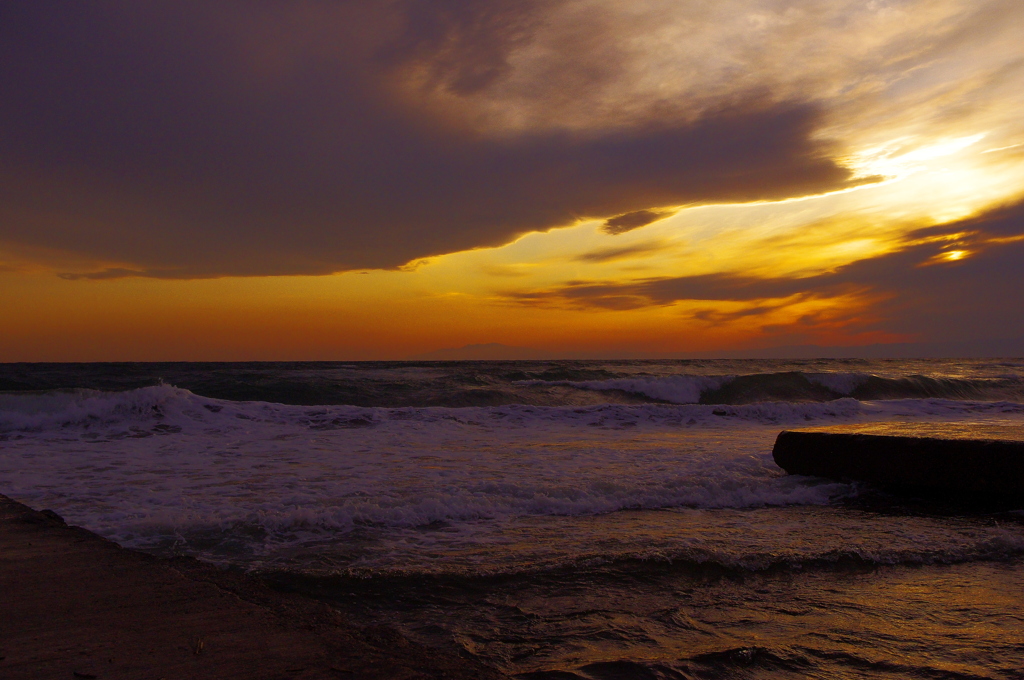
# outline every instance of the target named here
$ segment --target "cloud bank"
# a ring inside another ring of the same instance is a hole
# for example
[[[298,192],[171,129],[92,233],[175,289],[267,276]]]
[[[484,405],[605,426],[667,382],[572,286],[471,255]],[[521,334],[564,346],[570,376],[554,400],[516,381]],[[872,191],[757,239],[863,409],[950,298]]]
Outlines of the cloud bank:
[[[695,317],[716,323],[743,316],[760,316],[802,299],[834,299],[847,294],[863,294],[875,300],[869,326],[892,334],[966,342],[982,339],[1024,337],[1024,202],[1017,202],[969,219],[907,233],[903,247],[886,255],[863,259],[815,276],[762,278],[734,272],[692,276],[646,278],[629,281],[570,281],[561,286],[539,290],[516,290],[505,292],[506,300],[522,305],[622,310],[671,305],[682,301],[733,302],[748,303],[736,312],[696,312]]]
[[[395,267],[426,256],[504,243],[523,233],[571,224],[583,218],[607,219],[610,233],[641,227],[667,206],[787,198],[838,189],[857,183],[837,159],[843,150],[817,136],[827,113],[820,103],[790,88],[778,97],[755,79],[727,92],[700,98],[614,99],[620,79],[640,67],[609,10],[597,6],[587,22],[565,20],[572,3],[443,0],[394,2],[164,1],[37,2],[0,4],[0,247],[57,250],[97,262],[97,269],[70,275],[103,278],[137,275],[168,278],[325,273],[349,269]],[[594,107],[586,120],[569,116],[571,101],[577,110]]]

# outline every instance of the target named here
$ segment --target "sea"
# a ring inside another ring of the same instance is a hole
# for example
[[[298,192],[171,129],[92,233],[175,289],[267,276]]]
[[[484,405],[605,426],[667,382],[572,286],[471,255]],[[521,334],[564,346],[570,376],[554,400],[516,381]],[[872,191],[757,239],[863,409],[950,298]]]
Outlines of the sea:
[[[327,601],[358,625],[388,625],[418,642],[480,660],[522,680],[886,678],[1024,679],[1024,508],[961,507],[951,500],[896,497],[869,486],[787,474],[772,461],[772,443],[783,429],[880,422],[963,423],[1024,427],[1024,359],[920,360],[812,360],[357,362],[0,364],[0,492],[132,548],[163,556],[184,555],[263,577],[271,586]]]

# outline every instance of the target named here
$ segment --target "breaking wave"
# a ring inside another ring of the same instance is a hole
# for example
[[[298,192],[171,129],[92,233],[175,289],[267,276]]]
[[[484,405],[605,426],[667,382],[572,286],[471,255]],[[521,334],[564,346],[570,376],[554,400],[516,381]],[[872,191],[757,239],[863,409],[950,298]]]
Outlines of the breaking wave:
[[[247,423],[290,425],[322,430],[370,427],[389,421],[452,422],[470,426],[483,424],[513,427],[549,423],[631,428],[646,423],[678,426],[712,424],[727,418],[769,424],[780,424],[859,417],[950,416],[964,414],[1024,412],[1024,405],[1016,402],[955,399],[934,396],[868,401],[852,396],[823,401],[760,400],[733,404],[707,398],[744,378],[722,379],[721,386],[700,392],[701,404],[691,398],[698,392],[694,385],[714,385],[710,380],[691,381],[679,376],[672,378],[612,380],[586,384],[590,390],[637,390],[663,403],[627,404],[601,404],[578,407],[509,404],[489,407],[404,407],[396,408],[332,405],[315,407],[264,402],[240,402],[207,398],[167,384],[117,392],[90,390],[61,390],[39,393],[0,393],[0,435],[40,433],[52,430],[80,429],[126,436],[163,433],[216,426],[235,430]],[[822,378],[834,385],[846,378]],[[858,387],[851,394],[863,395]]]
[[[1024,380],[1016,376],[992,378],[956,378],[913,375],[902,377],[882,377],[866,373],[822,373],[783,372],[720,376],[698,375],[647,376],[580,381],[527,381],[523,383],[535,386],[545,384],[569,386],[581,389],[601,391],[619,391],[644,396],[655,400],[679,404],[744,404],[769,401],[822,402],[848,397],[863,401],[900,399],[1013,400],[1024,398]]]
[[[457,565],[419,563],[412,566],[360,567],[338,570],[308,570],[301,574],[266,570],[272,581],[290,581],[294,584],[318,582],[321,587],[330,585],[332,581],[341,581],[345,589],[353,587],[345,578],[364,579],[371,576],[378,580],[376,587],[387,588],[389,579],[403,580],[416,579],[427,582],[439,579],[491,579],[497,577],[523,577],[570,572],[577,577],[584,573],[593,583],[602,578],[613,579],[622,576],[633,579],[640,575],[654,576],[667,572],[754,573],[792,571],[860,570],[873,567],[951,565],[978,562],[1016,561],[1024,556],[1024,536],[1014,529],[991,528],[986,531],[935,534],[908,541],[905,545],[840,546],[832,544],[804,550],[790,546],[760,545],[749,551],[716,550],[714,544],[687,546],[673,550],[637,551],[598,555],[574,554],[547,561],[512,564],[482,569]]]

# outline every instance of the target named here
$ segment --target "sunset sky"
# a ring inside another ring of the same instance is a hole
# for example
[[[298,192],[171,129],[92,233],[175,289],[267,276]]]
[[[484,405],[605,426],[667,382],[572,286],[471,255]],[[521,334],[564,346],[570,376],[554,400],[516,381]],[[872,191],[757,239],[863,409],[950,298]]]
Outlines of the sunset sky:
[[[0,5],[0,361],[123,360],[398,359],[469,344],[500,343],[560,357],[687,356],[808,345],[851,347],[893,343],[958,343],[969,350],[1024,337],[1024,7],[1020,0],[210,0],[62,2],[37,0]]]

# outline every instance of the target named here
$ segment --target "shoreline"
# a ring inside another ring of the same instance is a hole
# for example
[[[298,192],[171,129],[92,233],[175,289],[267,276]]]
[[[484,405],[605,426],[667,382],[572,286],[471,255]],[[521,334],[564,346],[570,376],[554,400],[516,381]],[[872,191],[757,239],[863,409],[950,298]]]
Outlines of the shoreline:
[[[477,662],[412,642],[388,627],[356,627],[330,606],[303,596],[275,591],[256,577],[220,569],[191,558],[164,559],[122,547],[83,528],[68,526],[56,513],[35,510],[0,494],[0,591],[3,595],[3,614],[0,618],[0,675],[8,680],[55,678],[116,679],[127,678],[306,679],[335,678],[397,680],[460,679],[499,680],[507,676]]]

